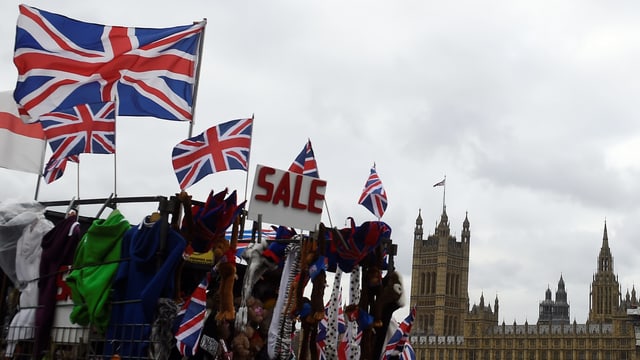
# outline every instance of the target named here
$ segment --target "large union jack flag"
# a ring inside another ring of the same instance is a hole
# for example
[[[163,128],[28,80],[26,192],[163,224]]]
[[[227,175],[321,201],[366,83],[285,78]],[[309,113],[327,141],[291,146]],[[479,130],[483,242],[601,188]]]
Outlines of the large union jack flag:
[[[247,171],[249,160],[253,119],[249,118],[229,121],[210,128],[204,132],[194,137],[186,139],[175,146],[172,153],[172,160],[175,173],[181,189],[185,189],[194,184],[207,175],[217,172],[236,169]]]
[[[18,80],[13,96],[35,122],[43,114],[81,104],[112,101],[117,97],[119,102],[119,115],[134,116],[150,116],[172,120],[191,120],[198,47],[205,23],[167,28],[155,29],[102,25],[83,22],[20,4],[17,26],[14,59],[18,72]]]
[[[75,106],[71,108],[42,115],[40,119],[46,137],[54,154],[52,158],[59,159],[82,153],[94,153],[109,154],[115,152],[115,105],[112,101],[107,103],[84,104]]]
[[[370,169],[370,174],[367,180],[362,194],[358,202],[366,208],[379,219],[382,217],[387,207],[387,195],[384,189],[381,181],[376,171],[375,165]]]
[[[310,139],[308,141],[303,149],[291,165],[288,170],[292,172],[297,173],[316,178],[319,178],[319,174],[314,154]]]
[[[391,326],[397,325],[397,327],[387,342],[384,352],[381,357],[381,360],[395,359],[406,360],[415,360],[416,358],[415,353],[409,341],[409,337],[414,319],[416,314],[416,309],[414,306],[411,310],[409,315],[404,319],[402,323],[398,324],[393,320]]]

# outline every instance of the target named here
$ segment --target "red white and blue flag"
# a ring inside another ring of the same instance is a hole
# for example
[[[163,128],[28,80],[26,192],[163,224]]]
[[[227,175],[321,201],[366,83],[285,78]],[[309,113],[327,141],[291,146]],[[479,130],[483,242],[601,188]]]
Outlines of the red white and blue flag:
[[[210,128],[204,132],[194,137],[186,139],[175,146],[172,153],[172,160],[175,173],[181,189],[185,189],[194,184],[207,175],[217,172],[236,169],[247,171],[249,160],[253,119],[249,118],[229,121]]]
[[[362,194],[358,202],[366,208],[379,219],[382,217],[387,207],[387,195],[384,189],[381,181],[376,171],[375,165],[370,169],[370,174],[367,180]]]
[[[296,158],[289,168],[288,171],[305,175],[306,176],[310,176],[315,178],[319,178],[319,174],[314,154],[310,140],[309,139],[304,148]]]
[[[53,158],[58,159],[84,153],[92,153],[109,154],[115,152],[115,105],[112,101],[103,103],[85,104],[75,106],[71,108],[42,115],[40,120],[46,136],[54,154]]]
[[[191,298],[186,301],[178,315],[183,317],[175,336],[177,348],[182,356],[193,356],[197,351],[202,331],[206,318],[206,290],[208,286],[208,275],[203,278],[199,285],[192,294]]]
[[[35,121],[43,114],[81,104],[118,100],[119,115],[132,116],[150,116],[171,120],[191,120],[198,47],[206,23],[202,22],[191,25],[154,29],[103,25],[83,22],[28,6],[20,5],[16,33],[14,61],[18,71],[18,79],[14,94],[15,99]]]
[[[408,360],[415,360],[416,358],[415,352],[412,347],[409,341],[409,337],[414,319],[416,314],[416,309],[414,306],[411,310],[409,315],[404,319],[402,323],[398,324],[397,328],[388,341],[383,354],[381,360],[393,359]]]
[[[50,158],[44,169],[43,176],[47,184],[48,184],[60,178],[64,173],[68,161],[79,163],[79,155],[73,155],[69,157],[55,158],[55,155]]]

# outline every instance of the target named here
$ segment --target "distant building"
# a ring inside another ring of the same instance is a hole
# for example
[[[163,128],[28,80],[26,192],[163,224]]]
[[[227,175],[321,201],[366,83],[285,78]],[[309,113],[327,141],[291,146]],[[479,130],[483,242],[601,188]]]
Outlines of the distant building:
[[[556,292],[555,301],[551,299],[552,295],[550,288],[547,288],[545,295],[545,299],[540,303],[539,310],[538,325],[564,325],[570,323],[569,314],[569,306],[567,299],[567,294],[563,277],[561,276],[558,284],[558,288]]]
[[[478,304],[469,307],[468,280],[471,232],[468,216],[463,221],[460,241],[450,234],[450,226],[445,206],[433,233],[425,238],[423,230],[423,220],[419,211],[414,232],[411,297],[410,304],[416,307],[416,317],[411,334],[411,341],[418,360],[627,360],[640,359],[640,313],[635,288],[622,299],[617,278],[613,271],[613,259],[609,247],[607,229],[605,224],[602,246],[598,258],[598,268],[591,285],[589,317],[586,324],[571,323],[569,319],[569,305],[563,277],[559,280],[554,301],[551,297],[551,289],[547,288],[544,301],[540,302],[538,324],[499,324],[499,300],[495,298],[493,307],[485,302],[483,293]]]

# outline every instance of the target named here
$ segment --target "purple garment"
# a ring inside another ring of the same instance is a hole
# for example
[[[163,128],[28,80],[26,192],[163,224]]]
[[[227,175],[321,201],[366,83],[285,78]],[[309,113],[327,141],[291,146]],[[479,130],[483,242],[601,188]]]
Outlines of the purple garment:
[[[65,266],[72,265],[76,247],[81,238],[80,228],[76,216],[70,216],[60,222],[43,237],[41,246],[42,252],[40,266],[40,278],[38,282],[39,293],[38,300],[38,307],[36,313],[36,353],[39,358],[43,351],[47,349],[52,325],[54,320],[58,291],[58,283],[66,285],[61,279],[62,273],[59,273],[60,267]]]

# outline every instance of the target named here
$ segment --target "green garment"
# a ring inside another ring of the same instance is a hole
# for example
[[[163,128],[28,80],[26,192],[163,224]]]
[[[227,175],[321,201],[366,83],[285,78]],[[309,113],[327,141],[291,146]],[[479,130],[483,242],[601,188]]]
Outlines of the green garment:
[[[116,208],[106,219],[97,219],[91,225],[77,247],[73,264],[73,269],[66,281],[71,290],[71,294],[74,304],[70,317],[71,322],[83,325],[91,324],[103,334],[108,325],[110,317],[110,297],[112,280],[118,268],[121,252],[121,241],[126,231],[130,229],[130,224]]]

